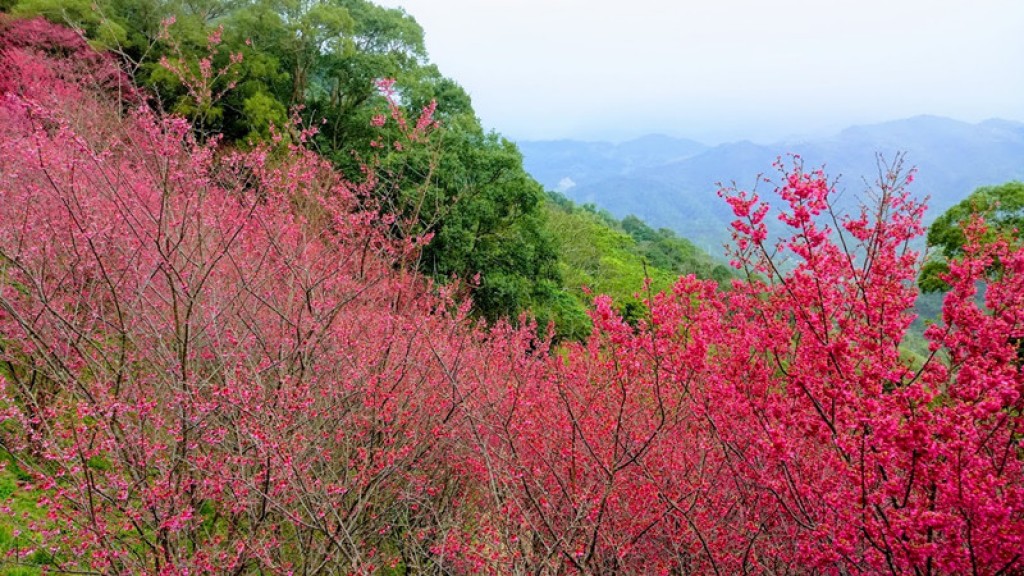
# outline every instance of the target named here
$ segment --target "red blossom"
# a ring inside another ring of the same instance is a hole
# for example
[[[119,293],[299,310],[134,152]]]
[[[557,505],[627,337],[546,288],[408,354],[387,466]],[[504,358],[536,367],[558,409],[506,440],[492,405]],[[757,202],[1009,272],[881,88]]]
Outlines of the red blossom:
[[[642,318],[627,323],[606,296],[595,298],[591,338],[550,351],[528,322],[484,328],[467,318],[469,306],[407,268],[427,238],[392,237],[396,219],[377,210],[374,165],[354,185],[300,143],[240,151],[196,140],[190,123],[137,106],[127,111],[109,97],[110,64],[67,31],[38,21],[0,21],[0,424],[0,449],[27,473],[44,514],[18,536],[51,553],[54,571],[149,574],[371,573],[383,567],[452,574],[1018,573],[1024,561],[1024,385],[1016,339],[1024,330],[1024,249],[1004,240],[986,243],[983,222],[968,223],[964,258],[951,263],[942,320],[925,333],[935,354],[913,364],[901,352],[912,317],[917,255],[906,246],[922,233],[923,208],[905,189],[913,177],[896,164],[875,184],[876,203],[851,216],[832,215],[832,186],[823,171],[805,171],[798,159],[779,165],[782,239],[768,245],[769,204],[753,193],[722,189],[735,214],[733,263],[750,274],[727,290],[690,276],[679,279],[670,292],[644,295]],[[432,103],[410,128],[392,97],[402,147],[421,144],[435,124]],[[217,76],[209,63],[196,65],[204,81]],[[381,81],[381,94],[394,97],[394,82]]]

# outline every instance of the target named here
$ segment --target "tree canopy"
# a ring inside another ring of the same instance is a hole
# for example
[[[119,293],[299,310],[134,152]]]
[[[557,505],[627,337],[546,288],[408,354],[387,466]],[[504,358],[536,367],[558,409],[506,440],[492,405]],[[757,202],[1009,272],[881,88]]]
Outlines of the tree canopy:
[[[976,218],[984,218],[986,229],[981,240],[989,242],[999,239],[1011,240],[1020,238],[1020,232],[1024,227],[1024,183],[1014,181],[999,185],[981,187],[937,218],[929,228],[927,236],[927,245],[940,252],[924,265],[918,282],[924,292],[936,292],[948,290],[948,285],[941,277],[949,271],[949,261],[963,256],[964,247],[969,243],[965,228]]]

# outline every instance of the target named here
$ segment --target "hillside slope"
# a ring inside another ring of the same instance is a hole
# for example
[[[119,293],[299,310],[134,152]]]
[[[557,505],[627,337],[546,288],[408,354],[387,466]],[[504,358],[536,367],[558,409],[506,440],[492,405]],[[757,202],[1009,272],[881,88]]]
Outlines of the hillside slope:
[[[728,206],[716,200],[717,182],[729,183],[738,177],[741,188],[755,185],[753,175],[763,172],[777,157],[792,153],[801,155],[808,167],[825,166],[829,173],[839,176],[840,208],[849,208],[864,199],[864,190],[877,179],[876,154],[891,159],[899,152],[906,152],[906,162],[919,170],[913,188],[914,195],[930,197],[926,221],[933,219],[979,186],[1024,178],[1024,124],[997,119],[974,124],[932,116],[920,116],[903,120],[849,128],[829,138],[761,144],[739,141],[700,150],[684,140],[677,147],[695,151],[689,155],[671,160],[673,146],[665,145],[666,153],[650,155],[646,162],[615,155],[618,147],[606,144],[520,142],[525,168],[549,189],[557,189],[563,178],[569,178],[577,185],[560,189],[576,202],[593,203],[620,218],[633,213],[656,227],[668,227],[717,254],[728,237],[728,223],[732,217]]]

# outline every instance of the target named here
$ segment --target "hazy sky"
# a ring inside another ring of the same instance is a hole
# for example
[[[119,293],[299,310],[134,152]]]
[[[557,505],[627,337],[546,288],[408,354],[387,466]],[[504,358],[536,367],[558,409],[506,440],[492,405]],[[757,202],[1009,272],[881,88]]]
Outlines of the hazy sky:
[[[383,5],[404,7],[425,29],[428,52],[443,73],[465,86],[484,125],[514,139],[591,138],[620,139],[652,132],[691,137],[710,143],[746,138],[761,141],[797,135],[826,133],[853,123],[875,122],[921,114],[936,114],[974,122],[993,117],[1024,121],[1024,0],[548,0],[381,0]]]

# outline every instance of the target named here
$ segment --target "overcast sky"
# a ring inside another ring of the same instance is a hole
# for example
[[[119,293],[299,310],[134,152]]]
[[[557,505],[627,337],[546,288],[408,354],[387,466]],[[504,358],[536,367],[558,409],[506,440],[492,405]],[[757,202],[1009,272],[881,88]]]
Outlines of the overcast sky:
[[[584,138],[617,140],[653,132],[690,137],[710,143],[740,139],[764,141],[799,135],[825,134],[850,124],[881,121],[923,114],[936,114],[974,122],[993,117],[1024,121],[1024,0],[515,0],[382,0],[383,5],[404,7],[425,29],[428,52],[443,73],[465,86],[484,125],[514,139]]]

